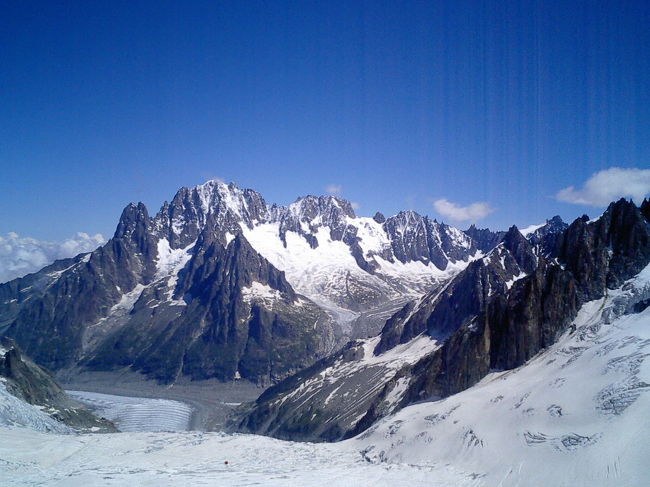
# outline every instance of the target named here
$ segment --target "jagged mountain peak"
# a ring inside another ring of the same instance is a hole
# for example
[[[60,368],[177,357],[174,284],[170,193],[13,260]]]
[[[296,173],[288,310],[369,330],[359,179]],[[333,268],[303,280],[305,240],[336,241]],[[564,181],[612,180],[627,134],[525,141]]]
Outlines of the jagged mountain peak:
[[[129,204],[123,211],[113,239],[94,252],[52,272],[45,270],[33,279],[44,281],[46,289],[31,287],[31,280],[0,287],[0,326],[24,345],[37,361],[55,369],[75,365],[99,368],[129,366],[165,381],[173,381],[180,374],[231,379],[242,356],[251,358],[262,351],[240,349],[228,356],[212,353],[208,362],[196,359],[197,367],[182,364],[185,351],[205,346],[214,351],[243,346],[247,338],[256,337],[265,357],[274,357],[273,348],[285,340],[274,332],[284,327],[291,336],[306,338],[294,358],[302,364],[341,345],[351,337],[365,337],[376,333],[387,318],[411,299],[439,286],[464,267],[477,251],[470,238],[458,230],[408,210],[389,218],[357,217],[350,201],[334,196],[305,196],[286,206],[269,206],[258,192],[213,180],[196,186],[180,188],[169,202],[164,202],[153,217],[143,204]],[[263,381],[289,373],[288,363],[265,359],[240,376]],[[158,355],[141,356],[142,349],[159,350]],[[177,333],[177,343],[169,342],[171,330]],[[200,344],[195,340],[199,329],[203,332]],[[52,347],[40,346],[48,340]]]
[[[640,210],[647,220],[650,222],[650,200],[646,199],[644,199],[640,207]]]
[[[505,232],[501,231],[495,232],[485,228],[483,229],[479,228],[473,223],[468,229],[463,232],[469,237],[470,237],[475,246],[480,250],[485,253],[495,247],[503,238]]]
[[[319,214],[338,213],[351,218],[357,218],[351,203],[347,200],[336,196],[328,195],[320,196],[308,195],[306,196],[297,198],[294,202],[287,206],[287,211],[306,220],[315,218]]]
[[[118,225],[114,234],[114,238],[127,238],[131,237],[133,233],[138,231],[138,227],[142,230],[149,224],[149,215],[146,207],[143,202],[136,203],[131,202],[125,207],[120,217]]]
[[[423,223],[425,220],[429,220],[427,216],[423,216],[413,210],[402,210],[387,219],[392,220],[398,221],[406,225],[419,224]]]
[[[624,290],[636,303],[615,307],[620,313],[639,312],[647,307],[648,286],[633,291],[628,280],[641,272],[646,273],[645,282],[650,278],[650,225],[639,209],[628,202],[620,201],[612,204],[596,221],[580,218],[558,234],[548,233],[549,241],[559,241],[560,245],[550,248],[549,256],[535,252],[540,249],[524,237],[516,227],[511,227],[500,243],[483,257],[471,263],[445,285],[409,303],[388,320],[379,337],[351,347],[277,386],[258,402],[240,426],[250,431],[263,431],[288,439],[333,439],[354,436],[370,426],[376,420],[412,403],[449,396],[470,387],[494,370],[511,370],[524,364],[542,350],[552,345],[570,326],[580,307],[590,301],[619,295]],[[576,342],[582,345],[559,350],[562,358],[572,355],[566,366],[582,353],[584,341],[594,335],[593,320],[588,318],[583,330],[576,333]],[[380,372],[371,369],[398,357],[412,359],[412,365],[400,363],[397,371],[384,364]],[[327,430],[315,418],[327,418]],[[594,301],[592,309],[602,311],[600,303]],[[345,377],[345,383],[336,383],[338,374]],[[327,391],[320,397],[314,387]],[[627,387],[622,391],[626,398],[631,396]],[[438,422],[434,415],[425,419]],[[294,429],[299,418],[300,430]],[[356,401],[350,404],[349,395]],[[374,377],[384,376],[377,382]]]
[[[520,231],[516,225],[512,225],[508,230],[504,236],[502,242],[507,249],[512,251],[519,246],[524,245],[529,245],[528,241],[523,235]]]

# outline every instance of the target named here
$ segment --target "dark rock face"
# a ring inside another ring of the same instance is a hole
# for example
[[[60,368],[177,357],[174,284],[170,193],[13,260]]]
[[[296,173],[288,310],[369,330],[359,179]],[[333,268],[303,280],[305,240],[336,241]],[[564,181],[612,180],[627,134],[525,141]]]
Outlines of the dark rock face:
[[[103,432],[112,432],[117,431],[113,424],[108,420],[94,416],[88,409],[70,398],[49,373],[23,355],[13,340],[3,337],[0,341],[0,348],[6,351],[0,355],[0,376],[9,393],[32,405],[41,406],[51,417],[76,429],[85,429],[96,428]]]
[[[240,225],[268,219],[269,209],[258,193],[213,182],[191,189],[182,188],[169,205],[165,203],[156,216],[151,218],[143,204],[130,204],[124,210],[113,238],[104,246],[91,253],[56,263],[33,275],[0,285],[0,332],[15,339],[37,362],[54,370],[80,365],[101,371],[129,366],[161,381],[171,382],[182,373],[193,378],[246,379],[263,383],[279,379],[307,365],[330,350],[334,342],[328,316],[309,300],[297,296],[281,272],[253,250],[242,234]]]
[[[640,207],[640,210],[647,220],[650,221],[650,200],[646,199],[644,199]]]
[[[506,232],[495,232],[488,229],[479,229],[473,223],[464,233],[470,237],[478,249],[485,253],[495,247],[502,239]]]
[[[502,236],[500,243],[483,258],[470,264],[445,287],[407,305],[387,321],[374,352],[375,357],[387,356],[396,346],[411,343],[425,334],[437,340],[440,346],[411,365],[407,364],[388,380],[378,385],[379,389],[365,390],[371,401],[363,404],[365,416],[354,423],[330,420],[327,435],[317,422],[304,421],[298,434],[288,426],[288,412],[297,406],[292,397],[331,368],[331,363],[288,379],[259,399],[239,422],[241,429],[291,439],[332,440],[353,436],[363,431],[378,419],[400,407],[425,399],[446,397],[476,384],[491,370],[515,368],[523,364],[544,348],[550,346],[567,328],[584,302],[603,297],[609,288],[616,288],[643,269],[650,261],[650,224],[641,211],[630,202],[623,200],[611,204],[601,218],[593,223],[582,217],[562,231],[563,224],[554,218],[554,228],[538,234],[540,239],[525,239],[514,226]],[[314,417],[326,417],[334,407],[300,397],[300,411],[308,409]],[[393,406],[396,383],[401,380],[408,386]],[[360,383],[357,372],[352,372],[348,380],[353,383]],[[329,397],[330,404],[338,400]]]
[[[443,397],[460,391],[474,384],[491,369],[509,369],[521,365],[542,349],[554,343],[576,315],[580,306],[587,301],[602,297],[608,288],[615,288],[644,268],[650,261],[650,226],[639,210],[631,203],[622,200],[612,204],[600,219],[592,223],[578,218],[561,236],[555,257],[562,265],[552,265],[542,256],[533,272],[513,284],[509,292],[495,294],[481,303],[477,295],[471,301],[465,323],[454,321],[459,325],[440,349],[414,367],[416,380],[412,382],[405,397],[404,404],[432,396]],[[444,314],[432,321],[439,324],[448,314]]]
[[[538,246],[546,250],[553,246],[553,244],[558,235],[562,234],[569,226],[562,220],[560,216],[555,216],[547,221],[544,225],[536,230],[531,234],[527,236],[528,240],[535,246]]]
[[[145,261],[145,254],[131,242],[116,238],[91,254],[75,257],[67,271],[49,272],[50,266],[29,279],[33,284],[25,286],[23,282],[2,284],[0,289],[19,287],[23,301],[7,327],[5,334],[14,338],[36,362],[54,370],[72,364],[80,358],[81,347],[84,325],[95,322],[117,302],[122,294],[120,290],[128,291],[133,289],[139,281],[145,279],[151,268]]]
[[[218,378],[226,381],[238,377],[264,383],[279,379],[311,363],[324,349],[320,335],[327,327],[313,327],[323,317],[316,307],[305,302],[302,316],[292,307],[298,298],[281,273],[256,253],[242,236],[238,235],[225,249],[218,241],[203,240],[201,247],[192,257],[176,288],[175,295],[184,297],[187,302],[178,318],[156,327],[156,320],[132,320],[117,333],[105,340],[95,353],[83,362],[90,368],[102,370],[128,365],[164,382],[172,382],[180,373],[196,379]],[[254,292],[255,286],[276,295],[272,306],[268,307],[246,295],[247,291]]]
[[[486,258],[471,263],[462,273],[440,292],[435,292],[427,296],[416,310],[414,303],[410,303],[387,322],[382,332],[380,342],[375,350],[375,354],[383,353],[399,344],[407,342],[425,331],[431,336],[442,341],[451,333],[470,321],[477,315],[490,295],[505,291],[508,280],[523,273],[527,274],[533,271],[537,264],[537,259],[530,244],[519,232],[516,227],[512,227],[503,238],[502,242]]]
[[[412,211],[403,211],[387,219],[383,225],[391,240],[393,254],[397,260],[403,263],[411,261],[419,261],[425,264],[432,263],[440,269],[445,269],[450,260],[456,261],[465,259],[474,253],[475,249],[471,240],[461,232],[446,225],[422,216]]]

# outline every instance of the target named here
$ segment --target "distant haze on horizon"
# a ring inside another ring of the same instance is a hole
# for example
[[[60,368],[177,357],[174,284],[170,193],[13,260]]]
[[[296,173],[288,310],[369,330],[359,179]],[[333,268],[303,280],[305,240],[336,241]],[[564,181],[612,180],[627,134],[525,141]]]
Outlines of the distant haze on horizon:
[[[69,2],[18,2],[4,6],[0,22],[0,84],[5,96],[0,120],[2,177],[0,233],[5,246],[18,242],[10,233],[52,243],[47,249],[86,247],[112,235],[124,205],[142,200],[152,214],[179,189],[215,178],[259,191],[268,203],[287,204],[306,194],[332,194],[354,202],[357,214],[371,216],[377,211],[389,216],[407,208],[464,229],[472,223],[497,230],[538,223],[557,214],[569,221],[584,213],[597,217],[608,202],[621,196],[641,200],[650,190],[650,29],[650,3],[642,1],[614,3],[441,1],[437,2],[267,2],[193,3],[115,1],[104,5]]]

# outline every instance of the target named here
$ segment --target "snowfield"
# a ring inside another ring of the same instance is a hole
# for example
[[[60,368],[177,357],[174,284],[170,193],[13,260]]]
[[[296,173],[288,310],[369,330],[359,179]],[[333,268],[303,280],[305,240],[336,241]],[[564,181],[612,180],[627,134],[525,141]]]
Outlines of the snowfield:
[[[255,485],[320,487],[326,484],[339,487],[380,486],[437,486],[460,485],[468,479],[450,468],[435,469],[414,467],[406,465],[377,465],[366,462],[352,444],[318,444],[286,442],[253,435],[229,435],[218,433],[187,432],[183,433],[128,433],[72,436],[45,434],[25,429],[0,429],[0,476],[3,486],[125,486],[250,486]]]

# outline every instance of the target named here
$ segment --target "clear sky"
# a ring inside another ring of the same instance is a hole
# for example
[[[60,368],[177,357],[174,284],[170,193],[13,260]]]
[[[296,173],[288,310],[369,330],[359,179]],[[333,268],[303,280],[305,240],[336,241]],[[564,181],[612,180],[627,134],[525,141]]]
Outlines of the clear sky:
[[[12,232],[45,240],[61,240],[79,231],[112,235],[122,208],[130,201],[144,201],[152,213],[179,188],[218,178],[260,191],[268,201],[286,205],[300,195],[325,193],[328,185],[359,205],[358,214],[391,213],[410,208],[464,228],[474,219],[481,225],[503,230],[513,223],[524,226],[558,214],[569,220],[583,213],[597,215],[603,210],[578,203],[591,201],[580,188],[595,173],[612,167],[649,169],[650,158],[650,2],[645,1],[339,1],[133,1],[24,1],[0,1],[0,235]],[[563,202],[556,199],[558,191],[575,185]]]

